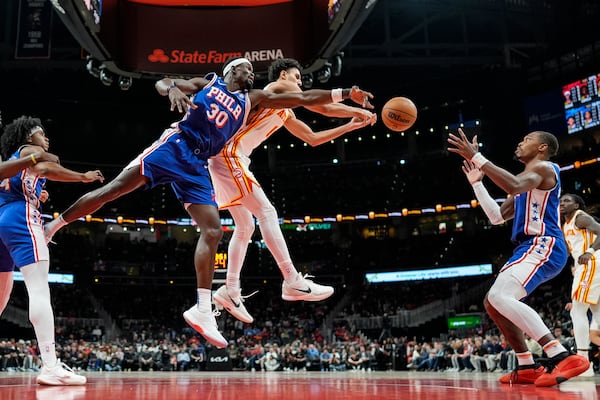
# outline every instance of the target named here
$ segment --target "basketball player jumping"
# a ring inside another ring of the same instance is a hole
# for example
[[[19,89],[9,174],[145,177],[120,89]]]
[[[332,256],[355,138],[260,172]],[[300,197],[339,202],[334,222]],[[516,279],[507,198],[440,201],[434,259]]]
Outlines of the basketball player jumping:
[[[589,360],[590,324],[596,330],[600,323],[600,274],[597,270],[598,266],[597,251],[600,247],[600,224],[590,215],[584,211],[585,203],[580,196],[573,194],[563,194],[560,203],[560,210],[564,223],[562,228],[569,250],[574,262],[573,270],[572,299],[570,306],[570,312],[578,354]],[[593,364],[589,369],[582,374],[582,376],[594,376]],[[592,314],[592,325],[588,318],[588,309]]]
[[[300,275],[294,266],[280,228],[277,213],[255,177],[249,169],[250,157],[253,150],[283,126],[292,134],[312,146],[316,146],[334,139],[348,132],[376,122],[376,115],[366,110],[341,104],[330,104],[326,105],[305,107],[329,117],[353,118],[349,123],[321,132],[314,132],[304,123],[296,118],[291,109],[273,109],[261,107],[248,122],[245,128],[239,131],[229,139],[221,151],[209,159],[209,171],[215,188],[216,200],[221,209],[228,209],[232,216],[235,224],[235,229],[228,246],[228,262],[226,283],[217,290],[214,296],[214,302],[227,310],[236,318],[247,323],[253,323],[253,318],[243,304],[244,298],[241,294],[240,275],[248,244],[254,231],[253,215],[256,216],[264,241],[275,259],[284,279],[282,290],[283,299],[289,301],[305,300],[310,301],[318,301],[330,297],[334,291],[333,287],[320,285]],[[264,90],[274,93],[301,92],[301,65],[294,59],[278,59],[269,66],[269,77],[272,82]]]
[[[46,385],[81,385],[86,383],[86,378],[76,374],[56,358],[54,319],[48,282],[49,262],[49,252],[44,236],[40,206],[42,188],[46,179],[65,182],[85,182],[104,181],[103,175],[98,170],[81,173],[67,169],[55,162],[46,162],[42,160],[50,153],[45,153],[49,145],[49,141],[39,119],[23,116],[7,125],[0,140],[2,155],[10,163],[29,159],[32,165],[5,179],[2,183],[0,196],[0,315],[6,306],[12,289],[14,267],[19,268],[24,279],[29,298],[29,318],[34,328],[39,345],[43,366],[36,382]]]
[[[560,273],[567,261],[567,248],[561,229],[558,209],[560,197],[559,167],[548,160],[558,152],[558,142],[555,136],[547,132],[537,131],[527,134],[518,145],[515,152],[516,158],[525,165],[524,171],[516,176],[488,161],[480,152],[476,135],[470,142],[459,128],[459,136],[450,134],[448,141],[453,147],[447,149],[465,158],[462,169],[471,185],[480,204],[492,224],[499,224],[513,218],[512,241],[518,244],[513,255],[502,268],[484,300],[485,309],[515,351],[518,363],[518,370],[500,377],[500,383],[511,383],[534,384],[538,386],[553,386],[582,373],[588,369],[589,361],[580,355],[570,354],[551,333],[537,312],[521,301],[537,287]],[[538,342],[550,359],[546,367],[535,363],[525,341],[523,332]],[[482,182],[484,175],[488,176],[494,183],[509,195],[500,207],[488,193]]]
[[[222,236],[219,214],[213,196],[213,189],[207,169],[207,159],[217,154],[223,146],[246,122],[250,113],[259,107],[284,108],[306,105],[328,104],[348,98],[369,108],[374,108],[368,101],[373,95],[356,87],[351,89],[313,90],[297,93],[284,93],[278,94],[252,88],[254,77],[252,65],[246,58],[232,58],[224,63],[222,78],[213,73],[203,78],[193,78],[188,80],[164,78],[156,83],[156,88],[160,94],[169,98],[172,110],[186,113],[183,119],[169,127],[156,142],[145,150],[112,181],[106,185],[81,197],[58,218],[46,226],[47,241],[63,226],[97,210],[106,203],[122,196],[142,186],[152,187],[161,184],[170,183],[178,198],[201,231],[195,251],[194,262],[197,279],[197,303],[184,313],[184,319],[211,343],[220,348],[226,347],[227,342],[219,331],[212,311],[211,294],[214,261],[218,243]]]

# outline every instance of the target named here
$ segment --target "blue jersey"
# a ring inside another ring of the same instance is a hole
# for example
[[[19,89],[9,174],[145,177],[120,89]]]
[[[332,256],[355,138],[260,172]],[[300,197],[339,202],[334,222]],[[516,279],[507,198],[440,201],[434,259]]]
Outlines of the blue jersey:
[[[0,272],[11,272],[15,266],[22,267],[40,261],[49,260],[48,248],[45,241],[43,229],[39,198],[46,179],[31,173],[27,167],[15,176],[3,180],[0,189]],[[19,159],[20,148],[9,159]]]
[[[192,101],[198,108],[189,110],[185,117],[177,124],[182,133],[182,136],[194,150],[195,155],[199,158],[205,160],[219,152],[227,141],[244,125],[249,112],[250,104],[247,93],[241,91],[229,92],[224,81],[213,72],[206,77],[210,82],[200,91],[193,96]]]
[[[18,174],[10,178],[4,179],[0,185],[0,207],[8,203],[19,201],[23,201],[28,203],[35,207],[37,210],[40,206],[39,196],[47,179],[31,173],[30,174],[29,169],[24,169]],[[22,148],[19,148],[8,160],[18,159]]]
[[[560,221],[560,214],[559,209],[561,185],[558,165],[552,163],[557,181],[555,187],[550,190],[533,189],[525,193],[521,193],[515,196],[514,205],[515,209],[511,240],[516,243],[521,243],[533,237],[546,236],[555,237],[564,242]]]

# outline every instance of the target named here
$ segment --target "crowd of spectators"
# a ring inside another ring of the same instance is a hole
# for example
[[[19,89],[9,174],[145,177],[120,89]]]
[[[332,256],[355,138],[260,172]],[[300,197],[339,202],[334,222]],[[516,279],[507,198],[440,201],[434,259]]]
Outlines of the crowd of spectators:
[[[350,324],[337,324],[329,338],[322,333],[317,324],[311,324],[313,309],[299,309],[293,312],[278,310],[288,318],[261,319],[256,325],[234,325],[227,336],[230,340],[226,353],[233,369],[253,371],[313,371],[334,372],[346,370],[360,372],[395,370],[484,372],[499,372],[511,370],[515,367],[515,354],[491,322],[484,317],[479,327],[468,330],[432,332],[430,337],[422,337],[398,335],[399,330],[380,328],[381,334],[368,334],[357,330]],[[64,326],[57,326],[58,357],[72,367],[84,371],[171,371],[206,370],[210,354],[215,350],[191,329],[183,324],[170,325],[168,321],[131,320],[121,335],[113,339],[106,338],[103,327],[85,329],[68,329]],[[542,287],[528,300],[540,313],[557,338],[569,349],[576,349],[572,333],[569,315],[563,308],[568,298],[569,286],[567,281],[560,279]],[[35,340],[19,339],[5,339],[0,342],[1,371],[37,370],[40,364]],[[379,292],[366,290],[376,297],[378,306],[363,315],[372,315],[384,310],[394,313],[394,303],[385,304],[387,289]],[[528,343],[535,357],[543,356],[541,349],[529,338]],[[218,320],[227,330],[232,318],[225,317]],[[598,352],[592,352],[596,360]]]
[[[438,299],[455,296],[471,286],[483,283],[490,277],[406,282],[383,285],[365,285],[364,272],[395,269],[416,269],[490,262],[496,269],[511,254],[508,226],[488,227],[478,210],[457,211],[449,220],[458,221],[450,230],[442,229],[440,223],[449,219],[437,215],[384,221],[332,224],[331,230],[284,230],[291,252],[299,270],[317,274],[319,282],[334,284],[336,292],[333,298],[320,303],[286,302],[280,299],[281,277],[268,251],[261,243],[258,231],[250,246],[242,286],[245,293],[260,290],[258,294],[246,300],[246,305],[255,318],[254,324],[243,324],[224,312],[218,319],[221,329],[230,342],[227,352],[234,369],[271,371],[317,370],[326,371],[354,370],[359,371],[412,369],[442,371],[503,371],[514,367],[514,354],[491,323],[485,320],[478,330],[456,332],[434,331],[416,337],[407,327],[383,326],[371,331],[359,331],[349,320],[394,315]],[[87,226],[83,229],[75,224],[56,235],[57,245],[51,247],[53,269],[57,272],[75,272],[75,286],[52,285],[52,295],[57,321],[57,337],[60,358],[76,369],[93,371],[146,370],[204,370],[211,350],[182,320],[181,314],[192,300],[193,284],[186,286],[184,278],[193,273],[190,261],[195,232],[188,241],[164,231],[150,241]],[[528,299],[567,348],[574,348],[568,314],[562,307],[568,296],[569,276],[563,276],[563,285],[551,283],[539,289]],[[35,341],[26,337],[11,339],[7,336],[0,344],[1,370],[36,370],[39,366]],[[82,320],[99,320],[101,311],[106,312],[116,324],[116,331],[110,337],[105,334],[111,327],[77,323]],[[25,309],[27,302],[23,284],[16,283],[10,305]],[[405,178],[397,165],[377,165],[386,174],[396,171],[398,181]],[[564,178],[568,185],[576,185],[577,176]],[[172,284],[150,280],[158,277],[168,278]],[[336,322],[334,326],[322,327],[327,318]],[[388,185],[390,202],[395,190]],[[338,180],[336,171],[331,171],[331,180]],[[220,249],[226,249],[227,232]],[[349,295],[351,301],[342,303]]]

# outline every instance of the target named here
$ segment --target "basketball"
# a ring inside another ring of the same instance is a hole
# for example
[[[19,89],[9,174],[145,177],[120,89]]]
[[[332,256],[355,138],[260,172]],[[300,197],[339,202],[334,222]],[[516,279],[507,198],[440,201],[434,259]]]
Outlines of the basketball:
[[[384,124],[392,131],[403,131],[411,127],[415,123],[417,116],[417,109],[414,103],[409,99],[405,97],[396,97],[387,101],[387,102],[383,107],[381,114],[381,118]]]

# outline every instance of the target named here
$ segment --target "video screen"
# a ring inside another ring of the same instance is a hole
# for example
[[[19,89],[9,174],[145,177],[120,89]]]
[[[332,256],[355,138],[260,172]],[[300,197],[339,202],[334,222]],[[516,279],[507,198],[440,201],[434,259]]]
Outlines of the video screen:
[[[481,325],[481,314],[460,314],[462,315],[457,315],[453,317],[448,317],[447,321],[448,325],[448,329],[452,330],[461,329],[475,328]]]
[[[381,283],[400,282],[422,280],[456,278],[489,275],[493,274],[492,264],[479,264],[475,265],[460,266],[419,270],[405,270],[384,272],[365,273],[365,280],[370,283]]]
[[[74,275],[72,274],[52,273],[48,273],[48,283],[70,284],[74,284]],[[13,279],[15,282],[24,281],[24,277],[20,271],[13,271]]]
[[[600,78],[600,73],[566,85],[562,89],[565,114],[565,121],[568,133],[571,134],[600,125],[600,96],[599,92]]]

